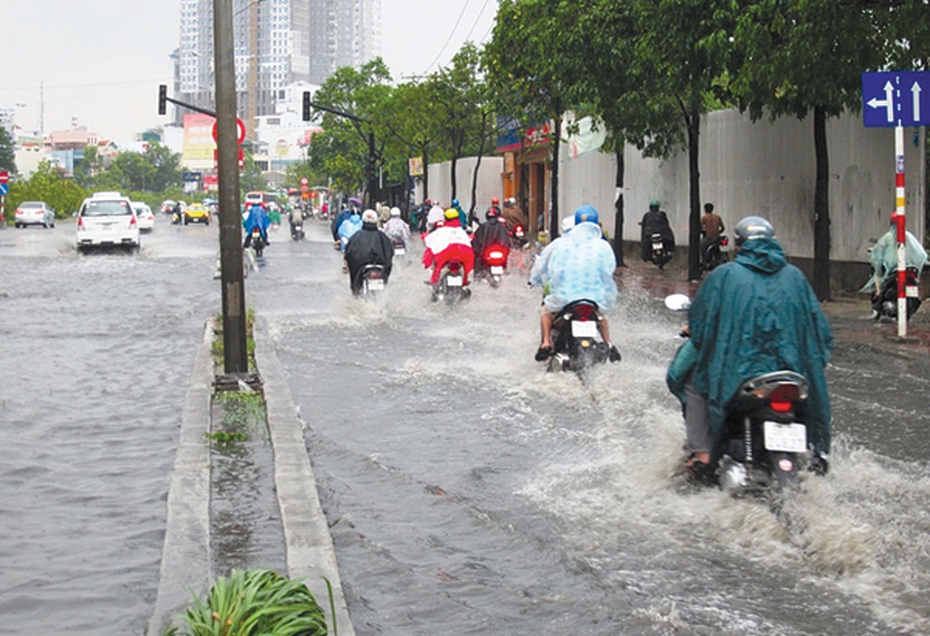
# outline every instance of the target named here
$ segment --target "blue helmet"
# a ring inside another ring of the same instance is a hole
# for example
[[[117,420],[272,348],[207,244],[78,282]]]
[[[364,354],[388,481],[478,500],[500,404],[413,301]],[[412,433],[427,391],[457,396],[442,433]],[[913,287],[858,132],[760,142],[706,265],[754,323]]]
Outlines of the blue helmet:
[[[459,200],[457,199],[453,199],[451,203],[452,207],[456,207],[459,206]]]
[[[597,224],[599,221],[598,213],[595,208],[589,205],[584,205],[577,209],[574,217],[575,225],[585,222],[589,222]]]

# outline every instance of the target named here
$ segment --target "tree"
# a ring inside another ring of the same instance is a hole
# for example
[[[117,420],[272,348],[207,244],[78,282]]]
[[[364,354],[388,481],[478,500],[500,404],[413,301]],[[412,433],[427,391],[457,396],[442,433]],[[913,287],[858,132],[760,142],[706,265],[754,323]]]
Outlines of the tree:
[[[715,95],[726,100],[724,81],[733,44],[730,40],[733,19],[740,10],[738,3],[728,0],[633,0],[637,22],[634,46],[641,70],[639,77],[643,83],[646,108],[658,113],[670,113],[669,100],[677,110],[678,133],[686,135],[689,164],[689,236],[688,279],[700,279],[700,220],[701,214],[699,156],[700,119]]]
[[[15,143],[12,137],[5,127],[0,126],[0,170],[9,172],[11,174],[16,174],[15,155]]]
[[[268,182],[259,166],[255,163],[251,149],[243,148],[243,167],[240,171],[240,189],[245,192],[254,191],[262,191],[266,190],[268,186]]]
[[[23,201],[44,201],[54,210],[57,218],[64,218],[79,209],[81,203],[88,194],[73,180],[65,178],[62,170],[52,166],[48,161],[42,161],[28,181],[11,184],[9,202],[12,210]]]
[[[749,110],[753,119],[757,121],[766,111],[772,119],[788,114],[803,119],[812,112],[816,171],[813,213],[814,241],[813,289],[820,300],[830,300],[830,257],[829,162],[825,122],[849,109],[859,112],[861,71],[886,68],[888,61],[907,59],[903,52],[909,47],[908,28],[901,20],[898,8],[875,2],[837,2],[833,0],[788,0],[776,3],[767,1],[751,2],[740,14],[733,30],[738,56],[734,61],[731,88],[740,98],[741,107]],[[925,30],[925,9],[914,27]],[[899,6],[916,4],[905,0]]]
[[[577,105],[573,92],[574,82],[583,70],[580,55],[568,44],[578,39],[572,34],[577,33],[579,13],[572,2],[545,0],[501,0],[491,40],[485,48],[488,82],[499,106],[499,112],[517,117],[526,125],[553,121],[554,129],[550,136],[551,158],[551,192],[549,229],[551,238],[557,237],[559,230],[559,160],[562,113]]]

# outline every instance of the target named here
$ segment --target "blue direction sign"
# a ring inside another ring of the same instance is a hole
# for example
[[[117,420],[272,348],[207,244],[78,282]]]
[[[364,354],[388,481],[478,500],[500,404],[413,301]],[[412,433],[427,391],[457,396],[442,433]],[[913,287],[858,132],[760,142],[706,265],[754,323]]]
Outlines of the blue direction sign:
[[[9,190],[9,186],[8,183],[0,183],[0,195],[4,196],[8,194]]]
[[[930,71],[890,71],[888,72],[865,72],[861,73],[862,87],[864,126],[869,127],[922,126],[930,124]]]

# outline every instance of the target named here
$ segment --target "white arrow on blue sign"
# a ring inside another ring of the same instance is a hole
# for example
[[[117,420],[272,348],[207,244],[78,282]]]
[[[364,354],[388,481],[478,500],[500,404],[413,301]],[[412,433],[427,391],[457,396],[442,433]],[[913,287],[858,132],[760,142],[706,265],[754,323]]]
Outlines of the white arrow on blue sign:
[[[9,184],[7,183],[0,183],[0,196],[4,196],[8,194],[9,190]]]
[[[924,126],[930,124],[930,71],[890,71],[888,72],[865,72],[861,73],[863,102],[863,119],[865,127]]]

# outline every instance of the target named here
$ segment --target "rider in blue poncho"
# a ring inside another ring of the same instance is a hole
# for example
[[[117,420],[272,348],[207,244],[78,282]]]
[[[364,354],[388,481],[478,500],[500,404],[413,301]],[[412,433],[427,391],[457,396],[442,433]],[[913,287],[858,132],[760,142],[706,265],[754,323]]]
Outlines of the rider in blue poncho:
[[[248,248],[251,244],[251,234],[253,228],[258,227],[265,243],[268,244],[268,235],[267,230],[271,223],[269,216],[263,207],[258,204],[253,204],[249,209],[246,217],[244,221],[245,237],[244,247]]]
[[[349,239],[356,233],[362,229],[362,218],[360,214],[357,210],[353,210],[351,214],[338,226],[338,233],[341,250],[345,252],[345,247]]]
[[[711,443],[709,463],[714,466],[721,453],[720,443],[724,430],[726,406],[743,381],[760,374],[781,370],[792,370],[805,376],[809,384],[808,412],[805,421],[808,428],[808,440],[824,473],[831,439],[831,410],[824,371],[833,346],[831,330],[813,290],[800,270],[788,263],[783,249],[775,239],[771,224],[760,217],[746,217],[736,228],[738,252],[734,261],[715,268],[700,287],[689,312],[693,365],[672,365],[668,379],[670,388],[690,372],[690,384],[706,401]],[[688,354],[690,348],[682,347],[682,355]]]

